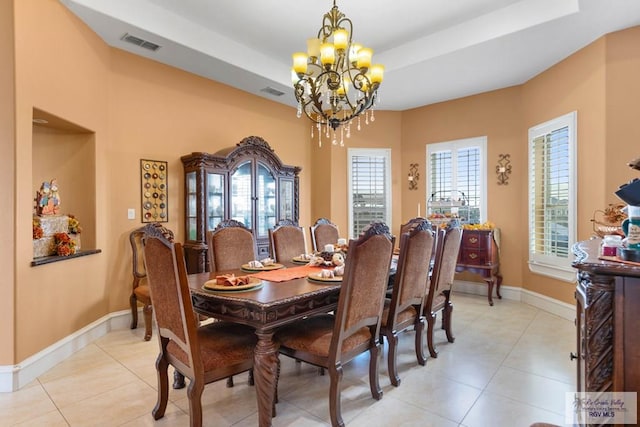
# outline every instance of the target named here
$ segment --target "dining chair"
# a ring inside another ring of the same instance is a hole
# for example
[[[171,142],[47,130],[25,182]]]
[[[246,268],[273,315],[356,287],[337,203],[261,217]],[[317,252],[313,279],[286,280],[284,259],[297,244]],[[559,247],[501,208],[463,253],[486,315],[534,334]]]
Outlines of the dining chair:
[[[145,330],[144,341],[150,341],[152,334],[152,314],[153,310],[147,281],[143,255],[142,240],[144,233],[144,227],[140,227],[132,231],[129,235],[129,239],[132,250],[132,273],[133,277],[132,292],[129,298],[132,316],[131,329],[136,329],[138,324],[138,301],[143,305],[143,313],[145,325]],[[158,223],[152,223],[157,227],[162,226]]]
[[[156,360],[158,399],[152,413],[155,421],[163,417],[167,406],[169,390],[168,385],[168,370],[169,364],[190,380],[187,391],[191,426],[202,426],[202,410],[201,397],[205,385],[248,370],[253,367],[254,350],[257,340],[254,330],[248,326],[224,322],[215,322],[199,327],[197,317],[193,310],[182,245],[168,240],[163,228],[147,225],[144,230],[143,240],[146,269],[158,332],[159,354]]]
[[[209,268],[210,272],[240,269],[242,265],[257,259],[257,251],[256,242],[252,231],[245,227],[244,223],[231,219],[220,221],[214,230],[207,231],[206,238],[208,250]],[[254,385],[253,372],[252,368],[249,372],[248,381],[250,385]],[[234,387],[233,376],[227,377],[227,387]]]
[[[271,255],[278,262],[289,262],[295,257],[306,253],[306,243],[303,228],[293,221],[284,219],[286,220],[280,220],[274,228],[268,230]]]
[[[423,336],[425,319],[422,313],[429,279],[430,262],[435,234],[429,221],[423,218],[419,221],[414,221],[411,227],[404,227],[405,231],[400,238],[400,251],[395,278],[393,285],[391,299],[386,299],[381,324],[381,336],[386,336],[388,343],[388,353],[387,358],[389,375],[392,384],[397,387],[401,382],[397,370],[398,335],[412,327],[415,331],[415,352],[419,365],[425,365],[426,361],[424,350]]]
[[[336,244],[339,238],[339,231],[337,226],[329,220],[325,218],[319,218],[314,225],[310,227],[310,234],[312,242],[313,252],[323,251],[326,244]]]
[[[253,233],[242,223],[232,219],[221,221],[214,230],[207,231],[206,238],[208,250],[209,268],[210,272],[238,269],[244,264],[257,258],[256,242]]]
[[[378,222],[369,225],[356,240],[350,240],[343,281],[341,286],[335,315],[326,314],[309,317],[277,331],[274,338],[279,344],[281,354],[327,369],[330,377],[329,397],[331,422],[333,426],[344,426],[341,414],[341,392],[340,385],[345,364],[363,352],[369,351],[369,378],[371,394],[374,399],[378,400],[384,395],[379,385],[378,372],[378,357],[380,350],[379,334],[389,267],[395,242],[386,224]]]
[[[437,358],[437,352],[434,345],[433,335],[438,311],[442,311],[442,327],[445,331],[448,342],[453,343],[455,339],[452,333],[451,322],[453,307],[451,300],[451,290],[454,279],[456,266],[462,238],[462,229],[458,221],[451,221],[445,229],[439,229],[438,242],[436,250],[434,265],[423,311],[427,321],[427,343],[431,357]]]

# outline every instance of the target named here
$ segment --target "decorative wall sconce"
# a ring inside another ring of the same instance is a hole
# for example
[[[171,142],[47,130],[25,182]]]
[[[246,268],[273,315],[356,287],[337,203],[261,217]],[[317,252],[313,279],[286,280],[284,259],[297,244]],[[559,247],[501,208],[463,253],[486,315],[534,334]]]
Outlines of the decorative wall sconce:
[[[416,163],[411,163],[410,166],[408,177],[409,186],[409,190],[417,190],[418,188],[418,182],[420,174],[419,175],[418,169],[419,165]]]
[[[510,175],[512,171],[512,167],[510,164],[510,154],[499,154],[498,162],[496,168],[496,172],[498,180],[498,185],[508,185],[508,180]]]

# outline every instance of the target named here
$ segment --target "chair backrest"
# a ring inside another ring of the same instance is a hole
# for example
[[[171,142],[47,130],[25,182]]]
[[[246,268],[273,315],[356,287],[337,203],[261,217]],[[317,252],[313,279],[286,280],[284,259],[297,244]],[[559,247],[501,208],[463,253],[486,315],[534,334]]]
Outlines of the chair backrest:
[[[387,325],[395,325],[398,313],[413,305],[420,308],[416,311],[421,314],[427,291],[431,258],[434,249],[435,233],[429,220],[422,218],[413,222],[410,227],[405,227],[405,231],[400,238],[400,251],[389,311],[389,319]]]
[[[454,279],[462,235],[462,227],[457,223],[450,223],[446,228],[439,230],[438,243],[435,256],[435,261],[432,275],[429,286],[429,289],[425,306],[431,307],[434,297],[445,291],[450,291]]]
[[[281,220],[274,228],[268,230],[271,252],[274,259],[278,262],[289,262],[293,258],[302,254],[306,253],[306,244],[303,229],[294,222],[290,220]]]
[[[350,241],[343,280],[341,287],[336,315],[335,328],[332,336],[331,349],[330,353],[339,360],[341,354],[344,341],[364,327],[369,327],[373,339],[378,339],[381,317],[383,310],[389,271],[395,240],[386,224],[378,222],[371,224],[364,229],[359,238]]]
[[[336,244],[339,238],[339,231],[337,226],[329,220],[325,218],[319,218],[314,225],[310,227],[310,233],[313,249],[314,252],[323,251],[326,244]]]
[[[421,222],[426,220],[425,218],[421,217],[415,217],[411,219],[406,223],[401,225],[400,230],[400,234],[402,234],[410,231],[413,226],[417,223],[421,223]]]
[[[202,369],[197,339],[197,326],[190,295],[183,250],[180,243],[172,243],[167,237],[166,229],[149,224],[144,229],[144,247],[145,263],[151,298],[154,307],[153,311],[157,326],[160,344],[164,350],[170,341],[177,345],[182,351],[186,353],[190,368],[195,370]]]
[[[209,267],[209,272],[238,269],[244,264],[257,258],[256,242],[252,231],[246,228],[241,222],[234,220],[224,220],[213,230],[207,231],[206,237],[208,249]]]
[[[129,234],[129,238],[132,250],[132,273],[134,277],[134,288],[139,280],[146,277],[146,270],[144,264],[143,248],[142,243],[142,239],[144,235],[144,227],[141,227],[134,230]]]

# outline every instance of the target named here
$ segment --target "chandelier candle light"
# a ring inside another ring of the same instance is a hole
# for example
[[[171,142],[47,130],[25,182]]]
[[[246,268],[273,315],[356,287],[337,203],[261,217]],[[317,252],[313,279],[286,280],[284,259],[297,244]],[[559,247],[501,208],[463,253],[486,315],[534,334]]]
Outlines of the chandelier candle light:
[[[293,54],[292,80],[298,105],[297,116],[301,117],[303,113],[316,124],[319,135],[319,144],[322,144],[323,124],[325,136],[332,137],[332,143],[337,146],[336,131],[340,128],[340,145],[344,146],[344,136],[350,137],[351,126],[355,118],[359,131],[361,116],[364,112],[365,124],[375,120],[372,107],[380,101],[377,92],[383,79],[384,67],[379,64],[371,65],[373,50],[352,41],[352,22],[338,8],[334,0],[332,9],[324,15],[322,25],[316,38],[312,38],[307,41],[307,53],[298,52]],[[312,126],[312,138],[314,134]]]

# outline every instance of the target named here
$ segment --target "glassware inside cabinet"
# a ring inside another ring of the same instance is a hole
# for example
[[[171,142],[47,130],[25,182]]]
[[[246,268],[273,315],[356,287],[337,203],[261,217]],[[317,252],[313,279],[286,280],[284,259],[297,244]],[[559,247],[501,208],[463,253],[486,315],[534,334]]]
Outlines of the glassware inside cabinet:
[[[247,161],[238,167],[236,171],[231,176],[231,218],[241,222],[249,229],[253,228],[252,221],[252,177],[251,162]]]
[[[214,173],[207,173],[207,224],[208,230],[212,230],[221,222],[224,217],[225,211],[224,176],[223,175]]]
[[[284,179],[280,179],[280,196],[279,200],[280,204],[279,208],[280,212],[280,216],[279,219],[294,219],[294,211],[293,207],[294,203],[294,193],[293,195],[294,184],[292,180]]]
[[[196,229],[197,210],[196,177],[196,172],[188,172],[186,175],[187,203],[186,210],[186,234],[188,240],[197,240],[197,227]]]
[[[268,236],[268,229],[274,227],[276,223],[276,194],[275,192],[276,182],[275,178],[269,169],[259,162],[258,167],[256,187],[257,191],[257,225],[256,229],[259,237]]]

